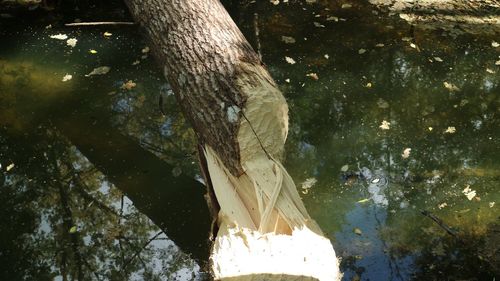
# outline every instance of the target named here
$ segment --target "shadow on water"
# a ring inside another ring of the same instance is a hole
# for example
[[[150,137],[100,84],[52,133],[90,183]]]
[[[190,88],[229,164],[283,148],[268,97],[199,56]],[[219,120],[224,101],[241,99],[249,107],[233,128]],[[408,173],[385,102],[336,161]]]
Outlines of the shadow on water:
[[[500,176],[499,111],[499,49],[492,47],[492,38],[467,35],[449,37],[446,32],[419,30],[360,1],[345,9],[335,1],[318,1],[314,4],[295,2],[275,6],[268,2],[230,1],[237,22],[254,46],[259,39],[264,60],[288,99],[291,113],[290,135],[287,145],[287,167],[296,181],[308,209],[334,243],[346,280],[490,280],[499,275],[499,213],[498,209]],[[207,261],[209,220],[197,169],[193,134],[180,113],[172,94],[135,28],[105,27],[86,29],[63,28],[55,16],[21,26],[6,18],[0,21],[0,48],[0,194],[0,235],[0,280],[67,280],[197,280],[203,278],[199,265]],[[75,48],[48,37],[59,33],[79,39]],[[112,67],[108,74],[84,77],[100,65]],[[67,73],[73,78],[65,83],[61,81]],[[255,36],[256,22],[260,30],[260,39]],[[422,214],[423,209],[442,223]],[[295,64],[287,63],[286,57],[292,58]],[[53,28],[44,29],[52,20]]]

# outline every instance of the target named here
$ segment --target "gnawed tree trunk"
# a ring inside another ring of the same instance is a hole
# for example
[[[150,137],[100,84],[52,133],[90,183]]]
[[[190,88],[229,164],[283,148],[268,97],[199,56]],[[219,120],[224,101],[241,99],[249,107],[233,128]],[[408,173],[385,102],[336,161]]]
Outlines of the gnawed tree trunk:
[[[338,263],[332,245],[308,214],[300,198],[293,181],[280,162],[288,129],[288,109],[285,99],[253,50],[218,0],[192,0],[186,1],[164,0],[125,0],[133,16],[145,29],[155,55],[164,68],[164,73],[171,84],[178,101],[193,126],[199,140],[201,163],[209,186],[213,188],[216,202],[219,207],[217,223],[220,227],[211,252],[211,269],[216,280],[336,280],[338,276]]]

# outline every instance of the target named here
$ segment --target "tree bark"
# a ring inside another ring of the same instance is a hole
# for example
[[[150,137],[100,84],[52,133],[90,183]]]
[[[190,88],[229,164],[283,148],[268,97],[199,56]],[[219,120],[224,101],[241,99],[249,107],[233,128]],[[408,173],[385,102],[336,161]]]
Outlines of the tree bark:
[[[280,162],[288,130],[288,109],[285,99],[258,57],[222,5],[218,0],[192,0],[188,1],[170,0],[125,0],[136,21],[145,28],[153,53],[161,65],[181,107],[193,126],[199,142],[201,162],[209,187],[213,188],[216,202],[219,207],[217,223],[220,227],[211,252],[211,270],[216,280],[334,280],[339,277],[337,260],[332,245],[308,214],[292,180]]]

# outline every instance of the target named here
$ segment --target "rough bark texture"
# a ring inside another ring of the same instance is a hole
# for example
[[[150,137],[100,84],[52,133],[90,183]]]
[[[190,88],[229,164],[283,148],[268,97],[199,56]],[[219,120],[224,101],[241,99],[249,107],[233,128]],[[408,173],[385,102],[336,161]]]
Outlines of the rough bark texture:
[[[218,0],[193,1],[175,0],[150,0],[146,2],[135,0],[125,0],[137,22],[146,28],[147,36],[152,42],[151,47],[155,55],[165,68],[164,72],[184,110],[185,114],[190,120],[201,143],[208,143],[221,157],[233,176],[243,173],[239,159],[240,155],[237,137],[241,109],[245,107],[246,98],[235,83],[236,77],[247,69],[238,67],[243,63],[260,64],[260,60],[221,4]]]
[[[336,280],[339,276],[337,259],[330,241],[324,237],[320,229],[307,213],[291,177],[280,162],[288,130],[288,106],[283,96],[256,54],[218,0],[191,0],[187,1],[165,0],[125,0],[138,22],[146,28],[147,36],[151,41],[151,48],[164,68],[165,75],[171,84],[178,100],[195,129],[200,145],[200,157],[207,184],[214,189],[210,201],[218,203],[217,222],[220,228],[214,241],[210,258],[213,277],[217,280],[289,280],[296,277],[300,279]]]

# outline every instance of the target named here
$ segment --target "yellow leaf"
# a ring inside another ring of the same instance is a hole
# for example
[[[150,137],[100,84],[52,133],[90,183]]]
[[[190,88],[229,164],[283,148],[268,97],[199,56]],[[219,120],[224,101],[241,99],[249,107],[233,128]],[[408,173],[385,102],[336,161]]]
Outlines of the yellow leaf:
[[[69,233],[72,234],[77,232],[77,226],[73,226],[69,229]]]

